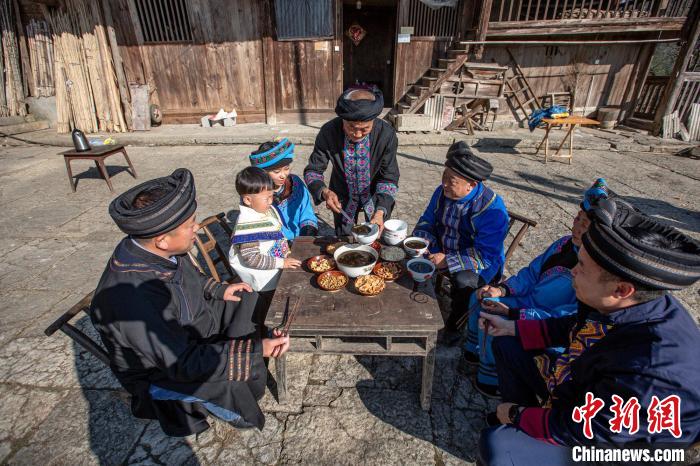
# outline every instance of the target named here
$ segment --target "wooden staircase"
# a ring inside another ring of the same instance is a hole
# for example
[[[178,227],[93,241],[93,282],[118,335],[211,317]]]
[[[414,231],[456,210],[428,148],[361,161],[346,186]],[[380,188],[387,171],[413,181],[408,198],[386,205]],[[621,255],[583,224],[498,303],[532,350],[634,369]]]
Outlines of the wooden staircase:
[[[454,73],[460,69],[467,60],[470,52],[468,46],[464,48],[456,48],[450,49],[447,53],[447,58],[442,58],[438,60],[438,67],[429,69],[421,79],[413,85],[411,89],[397,104],[390,114],[415,114],[423,107],[427,100],[439,91],[441,87]]]

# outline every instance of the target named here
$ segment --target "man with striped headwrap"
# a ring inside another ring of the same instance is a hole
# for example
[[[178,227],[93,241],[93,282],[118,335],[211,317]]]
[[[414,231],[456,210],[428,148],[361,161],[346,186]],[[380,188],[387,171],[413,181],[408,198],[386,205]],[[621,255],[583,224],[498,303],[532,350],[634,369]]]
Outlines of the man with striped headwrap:
[[[165,434],[183,436],[204,431],[209,427],[206,419],[209,413],[237,427],[263,427],[264,417],[256,402],[264,392],[267,371],[262,356],[276,356],[285,352],[290,340],[277,332],[273,338],[256,339],[252,318],[258,295],[246,283],[224,285],[200,273],[186,255],[193,245],[196,232],[199,228],[194,215],[197,207],[194,180],[188,169],[178,169],[169,176],[147,181],[118,196],[109,206],[109,213],[119,228],[128,235],[118,244],[99,282],[91,305],[90,316],[109,354],[111,368],[122,385],[131,395],[133,413],[137,418],[158,419]]]

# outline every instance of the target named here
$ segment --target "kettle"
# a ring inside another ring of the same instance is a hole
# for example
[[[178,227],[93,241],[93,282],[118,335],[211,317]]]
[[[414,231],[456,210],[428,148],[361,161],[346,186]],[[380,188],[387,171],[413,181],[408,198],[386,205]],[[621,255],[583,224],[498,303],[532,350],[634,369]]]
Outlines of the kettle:
[[[82,152],[87,151],[91,149],[91,147],[86,137],[82,131],[76,128],[71,132],[73,143],[77,152]]]

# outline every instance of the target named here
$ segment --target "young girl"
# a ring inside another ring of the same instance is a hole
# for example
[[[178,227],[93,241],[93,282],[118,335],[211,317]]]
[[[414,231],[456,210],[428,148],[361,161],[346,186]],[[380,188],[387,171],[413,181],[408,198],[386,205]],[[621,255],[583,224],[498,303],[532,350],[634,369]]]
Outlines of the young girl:
[[[286,238],[291,241],[298,236],[313,236],[317,234],[318,228],[318,221],[312,206],[312,201],[308,190],[303,181],[298,176],[290,174],[290,166],[294,157],[294,145],[286,138],[278,142],[266,142],[259,146],[258,150],[250,154],[250,162],[252,166],[265,170],[271,178],[274,184],[274,205],[278,210],[283,223],[282,230]]]

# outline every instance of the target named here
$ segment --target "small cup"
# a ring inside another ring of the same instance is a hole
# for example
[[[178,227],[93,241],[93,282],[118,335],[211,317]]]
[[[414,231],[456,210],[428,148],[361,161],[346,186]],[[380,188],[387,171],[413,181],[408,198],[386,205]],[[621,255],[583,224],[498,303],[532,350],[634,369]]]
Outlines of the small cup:
[[[404,249],[410,257],[417,257],[421,256],[427,252],[429,246],[428,241],[423,238],[417,237],[407,237],[403,242]],[[420,242],[424,247],[419,248],[408,246],[413,242]]]

